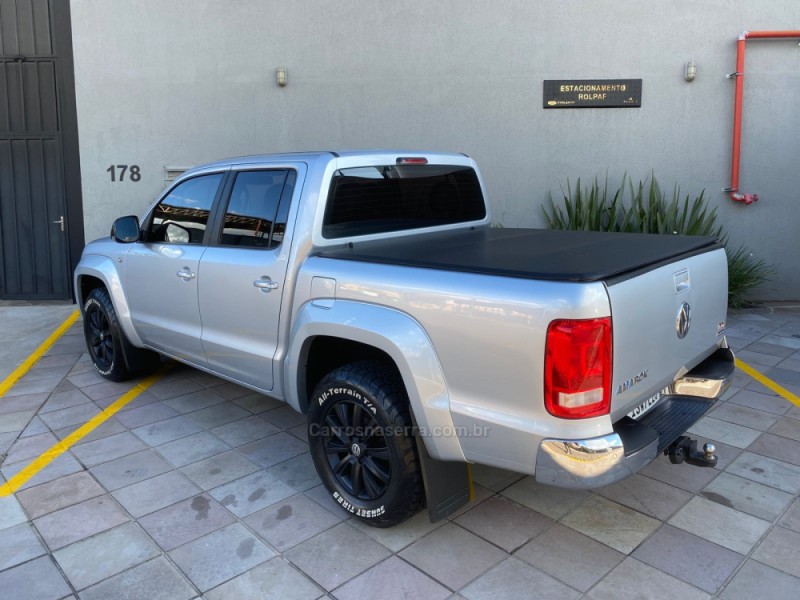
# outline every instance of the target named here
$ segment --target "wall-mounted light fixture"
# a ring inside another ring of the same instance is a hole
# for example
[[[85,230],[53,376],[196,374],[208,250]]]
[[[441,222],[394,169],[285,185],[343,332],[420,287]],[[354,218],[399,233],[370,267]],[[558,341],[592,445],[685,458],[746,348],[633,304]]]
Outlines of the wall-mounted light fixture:
[[[285,67],[278,67],[276,71],[276,78],[277,84],[281,87],[285,87],[288,83],[288,78],[287,71]]]
[[[690,82],[694,80],[696,76],[697,72],[697,67],[695,61],[691,60],[686,63],[684,76],[685,80]]]

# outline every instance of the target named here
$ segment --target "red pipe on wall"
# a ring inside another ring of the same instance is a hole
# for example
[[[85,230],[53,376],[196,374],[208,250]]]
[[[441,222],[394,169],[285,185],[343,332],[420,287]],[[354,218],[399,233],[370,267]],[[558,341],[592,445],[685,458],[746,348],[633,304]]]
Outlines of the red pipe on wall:
[[[727,76],[736,78],[735,91],[733,141],[731,175],[731,186],[722,190],[729,193],[732,200],[739,202],[743,202],[747,205],[758,200],[758,194],[743,194],[738,190],[741,141],[741,130],[744,76],[745,46],[747,39],[754,39],[800,38],[800,30],[780,30],[778,31],[762,31],[744,32],[739,36],[737,44],[737,51],[736,72]]]

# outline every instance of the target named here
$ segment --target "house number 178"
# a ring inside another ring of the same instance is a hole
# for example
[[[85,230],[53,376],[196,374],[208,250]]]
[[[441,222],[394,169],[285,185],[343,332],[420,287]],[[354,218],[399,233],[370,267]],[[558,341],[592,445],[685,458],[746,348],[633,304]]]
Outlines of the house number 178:
[[[129,181],[136,182],[140,181],[141,177],[140,167],[137,165],[111,165],[106,171],[110,173],[111,181],[114,182],[121,182],[125,180],[126,172],[127,172]]]

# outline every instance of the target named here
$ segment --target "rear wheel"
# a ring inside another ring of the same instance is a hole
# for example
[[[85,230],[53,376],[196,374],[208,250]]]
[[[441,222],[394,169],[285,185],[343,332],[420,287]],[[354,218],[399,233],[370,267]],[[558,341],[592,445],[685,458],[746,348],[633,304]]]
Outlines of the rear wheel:
[[[310,449],[317,471],[326,487],[340,506],[368,524],[377,527],[388,527],[406,520],[424,505],[424,488],[413,433],[407,398],[402,382],[395,370],[378,361],[361,361],[334,370],[322,380],[313,393],[308,415]]]
[[[95,288],[87,296],[83,307],[84,331],[89,355],[98,373],[105,378],[114,381],[124,381],[143,371],[153,368],[159,361],[158,355],[151,351],[137,348],[131,345],[121,328],[113,305],[106,289],[102,288]]]

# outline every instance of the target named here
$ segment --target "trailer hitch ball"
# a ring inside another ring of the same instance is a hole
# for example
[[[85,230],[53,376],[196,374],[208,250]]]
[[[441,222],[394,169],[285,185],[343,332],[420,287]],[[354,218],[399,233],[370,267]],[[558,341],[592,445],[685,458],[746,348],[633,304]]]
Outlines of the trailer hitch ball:
[[[681,436],[670,445],[664,452],[669,458],[671,464],[681,464],[685,462],[694,466],[707,467],[715,467],[719,458],[715,455],[716,449],[714,445],[710,443],[704,444],[702,452],[697,450],[697,441],[685,436]]]
[[[716,463],[716,458],[715,453],[716,449],[713,443],[707,443],[703,445],[704,457],[707,460],[714,460]]]

